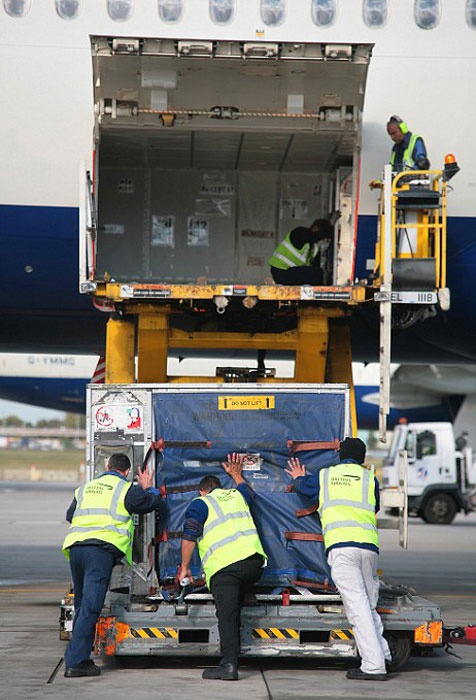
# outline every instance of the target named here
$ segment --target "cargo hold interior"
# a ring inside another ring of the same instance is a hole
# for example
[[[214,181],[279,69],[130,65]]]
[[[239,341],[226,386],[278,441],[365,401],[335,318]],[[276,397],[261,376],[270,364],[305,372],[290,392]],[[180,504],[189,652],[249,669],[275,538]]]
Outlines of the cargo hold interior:
[[[175,284],[266,284],[269,280],[268,260],[278,242],[293,227],[304,226],[337,210],[344,214],[339,221],[331,283],[346,284],[349,275],[348,250],[353,229],[351,215],[360,139],[360,123],[370,46],[348,47],[335,57],[322,44],[277,44],[264,59],[237,42],[214,43],[208,56],[187,54],[176,42],[137,43],[137,55],[115,54],[109,39],[92,38],[95,73],[98,234],[96,278],[111,277],[115,280]]]

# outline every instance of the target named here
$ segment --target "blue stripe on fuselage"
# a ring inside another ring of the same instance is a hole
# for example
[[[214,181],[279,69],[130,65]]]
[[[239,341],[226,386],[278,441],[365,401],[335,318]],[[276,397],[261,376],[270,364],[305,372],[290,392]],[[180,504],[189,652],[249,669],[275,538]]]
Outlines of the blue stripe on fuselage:
[[[22,320],[16,320],[11,314],[18,310],[40,320],[41,312],[58,312],[75,327],[74,312],[80,312],[77,324],[78,338],[67,328],[66,334],[71,336],[73,353],[84,336],[84,349],[96,352],[104,337],[103,328],[106,318],[98,319],[98,313],[93,310],[90,298],[78,293],[78,209],[74,207],[52,207],[0,205],[0,231],[2,247],[0,258],[0,312],[6,312],[9,326],[3,330],[10,335],[20,334],[19,346],[26,344],[27,329],[20,333]],[[476,267],[476,217],[453,217],[448,220],[447,250],[448,270],[448,285],[451,291],[452,303],[450,310],[418,324],[393,338],[393,361],[398,362],[442,362],[455,363],[476,361],[476,313],[471,285]],[[365,310],[357,309],[352,322],[353,360],[378,361],[378,321]],[[377,224],[377,216],[361,215],[359,219],[356,264],[356,278],[367,278],[370,271],[366,269],[367,259],[373,259]],[[39,347],[49,351],[48,340],[55,331],[62,332],[53,319],[51,328],[44,328],[45,337]],[[92,339],[97,338],[96,347],[87,336],[88,332]],[[36,337],[41,332],[41,327],[33,330]],[[52,345],[58,349],[61,345],[61,339]]]
[[[78,226],[79,210],[74,207],[17,206],[0,205],[0,226],[1,238],[0,275],[2,292],[0,304],[3,308],[56,309],[60,306],[67,309],[80,309],[91,308],[91,300],[78,292],[79,279]]]
[[[51,378],[13,377],[0,377],[0,398],[8,400],[68,412],[85,413],[85,389],[89,379],[73,378]]]

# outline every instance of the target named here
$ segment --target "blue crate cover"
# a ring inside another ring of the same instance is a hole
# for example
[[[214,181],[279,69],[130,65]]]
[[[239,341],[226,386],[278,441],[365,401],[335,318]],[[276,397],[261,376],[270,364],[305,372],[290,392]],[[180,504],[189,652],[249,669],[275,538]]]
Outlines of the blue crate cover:
[[[286,532],[322,533],[317,513],[298,518],[295,511],[312,507],[313,502],[285,488],[293,482],[285,471],[290,454],[288,441],[329,442],[344,438],[345,420],[345,393],[308,393],[303,391],[275,392],[268,390],[234,394],[226,388],[220,392],[168,393],[154,395],[155,440],[165,440],[165,446],[157,458],[157,483],[168,488],[164,515],[160,523],[159,576],[162,581],[175,576],[181,559],[180,548],[185,512],[192,499],[198,496],[197,486],[203,476],[210,474],[218,476],[224,488],[234,488],[234,483],[221,466],[228,453],[235,452],[249,455],[243,474],[256,493],[252,512],[269,564],[263,571],[261,583],[272,586],[285,586],[296,580],[324,584],[331,579],[322,542],[286,538]],[[338,461],[338,453],[333,449],[312,449],[296,453],[311,473]],[[191,568],[194,577],[200,577],[201,567],[196,548]],[[227,402],[226,396],[238,396],[237,402]],[[237,403],[240,408],[230,408],[230,403]]]

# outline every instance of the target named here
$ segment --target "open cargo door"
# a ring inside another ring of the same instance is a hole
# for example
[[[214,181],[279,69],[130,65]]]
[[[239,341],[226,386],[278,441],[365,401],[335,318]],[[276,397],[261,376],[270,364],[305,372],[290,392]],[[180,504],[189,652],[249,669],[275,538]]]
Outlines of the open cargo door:
[[[91,37],[94,74],[96,174],[95,194],[98,211],[97,251],[86,278],[141,283],[186,284],[266,284],[269,273],[268,259],[280,239],[293,227],[307,225],[340,207],[345,214],[337,224],[333,248],[326,257],[328,284],[348,285],[353,279],[354,238],[362,111],[371,46],[224,41],[190,41],[122,38]]]

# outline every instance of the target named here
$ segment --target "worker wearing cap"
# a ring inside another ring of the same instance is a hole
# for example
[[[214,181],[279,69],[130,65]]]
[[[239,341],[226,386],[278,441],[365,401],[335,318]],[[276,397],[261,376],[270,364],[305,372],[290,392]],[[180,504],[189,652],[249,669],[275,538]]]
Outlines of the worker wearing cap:
[[[316,219],[309,228],[305,227],[298,227],[291,230],[279,244],[268,261],[274,282],[278,284],[291,285],[301,285],[306,284],[319,286],[323,284],[324,275],[326,271],[322,269],[321,264],[330,245],[333,235],[333,228],[327,219]]]
[[[400,172],[404,170],[428,170],[430,165],[425,144],[423,138],[417,134],[411,132],[408,126],[400,116],[396,115],[392,115],[387,123],[387,132],[394,144],[392,150],[390,160],[393,172]],[[379,180],[372,180],[369,184],[370,189],[381,188],[383,183]]]
[[[191,578],[190,563],[197,542],[202,565],[207,583],[215,601],[222,657],[218,667],[205,669],[202,675],[203,679],[238,680],[238,659],[240,651],[240,613],[246,591],[260,578],[266,559],[250,510],[255,493],[242,477],[242,456],[232,453],[222,465],[235,482],[237,489],[223,489],[218,478],[213,475],[204,476],[199,485],[199,497],[194,499],[186,511],[182,543],[182,561],[179,570],[179,580]]]
[[[347,678],[357,680],[386,681],[386,662],[390,664],[391,654],[387,642],[383,636],[383,624],[376,610],[379,592],[379,582],[377,574],[379,543],[375,513],[379,510],[379,485],[372,468],[364,465],[366,450],[365,444],[359,438],[347,438],[340,444],[340,460],[338,464],[320,470],[314,474],[306,474],[305,465],[301,465],[297,457],[288,461],[289,469],[285,471],[294,479],[294,490],[318,502],[324,542],[333,580],[342,598],[345,613],[352,626],[361,661],[361,667],[347,671]]]
[[[69,678],[100,675],[101,670],[89,657],[93,648],[96,624],[103,606],[113,566],[125,557],[128,564],[132,564],[132,544],[134,529],[132,514],[146,514],[160,507],[161,500],[159,492],[153,485],[153,472],[148,468],[137,472],[137,486],[126,480],[132,466],[127,455],[119,453],[110,456],[105,472],[77,489],[73,500],[65,517],[71,524],[63,544],[63,553],[69,559],[73,584],[75,613],[72,636],[65,653],[65,677]]]

